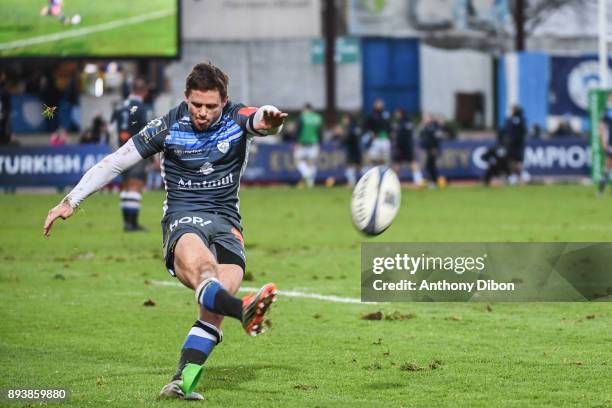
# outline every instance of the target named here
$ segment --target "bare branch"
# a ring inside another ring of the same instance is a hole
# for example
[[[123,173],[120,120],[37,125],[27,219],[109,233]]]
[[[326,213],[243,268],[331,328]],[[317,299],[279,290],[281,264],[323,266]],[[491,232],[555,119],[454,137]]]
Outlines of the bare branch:
[[[536,28],[557,11],[566,7],[570,7],[578,13],[587,9],[587,6],[595,4],[596,0],[526,0],[527,6],[525,12],[525,30],[528,35],[533,32]],[[514,21],[516,9],[517,0],[508,0],[508,6]]]

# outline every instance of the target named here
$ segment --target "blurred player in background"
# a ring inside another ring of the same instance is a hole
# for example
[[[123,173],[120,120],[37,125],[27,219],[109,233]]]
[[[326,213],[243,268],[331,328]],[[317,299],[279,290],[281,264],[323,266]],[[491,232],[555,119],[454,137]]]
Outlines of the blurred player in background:
[[[395,143],[394,165],[394,169],[399,176],[400,172],[401,164],[406,162],[410,165],[413,177],[413,181],[416,186],[421,186],[423,182],[423,177],[418,164],[415,159],[413,133],[414,135],[414,125],[403,108],[398,108],[394,113],[391,125],[392,137]]]
[[[307,103],[300,114],[297,131],[297,146],[295,147],[294,156],[297,168],[301,175],[301,183],[305,183],[306,187],[311,187],[315,184],[317,169],[317,160],[319,153],[319,143],[321,139],[322,121],[321,115],[314,111],[310,103]]]
[[[507,151],[505,147],[499,143],[488,148],[482,156],[482,160],[488,165],[483,176],[483,182],[485,186],[490,186],[493,177],[503,176],[507,177],[510,172],[507,156]]]
[[[343,139],[342,141],[345,147],[346,155],[346,167],[345,174],[348,186],[354,186],[359,178],[362,164],[362,150],[361,143],[362,131],[361,127],[357,121],[352,115],[345,113],[341,119],[341,124],[343,131]]]
[[[113,112],[110,123],[116,123],[117,146],[121,147],[127,143],[131,137],[144,128],[151,117],[143,102],[148,92],[148,87],[143,79],[137,78],[133,82],[129,96],[118,109]],[[141,207],[142,195],[147,179],[147,170],[150,160],[143,160],[123,172],[120,197],[125,232],[147,231],[140,225],[138,220]]]
[[[220,69],[210,64],[203,63],[195,66],[186,79],[185,101],[164,115],[151,121],[136,135],[128,139],[122,147],[89,170],[77,185],[57,206],[50,210],[44,225],[44,235],[49,236],[54,221],[58,218],[67,219],[85,198],[102,188],[121,172],[159,152],[163,152],[163,175],[167,192],[162,223],[165,259],[167,270],[186,286],[195,291],[199,317],[190,329],[183,345],[177,370],[171,382],[162,388],[160,395],[165,397],[195,400],[204,398],[193,390],[202,372],[203,365],[217,344],[222,341],[221,323],[226,315],[240,320],[247,334],[254,336],[264,331],[264,316],[277,295],[275,284],[266,284],[255,294],[240,299],[233,296],[240,286],[244,274],[246,262],[238,195],[241,174],[246,165],[252,137],[279,134],[287,114],[271,106],[255,108],[233,103],[227,97],[228,78]]]
[[[385,104],[381,98],[375,100],[372,113],[367,117],[365,124],[365,131],[369,133],[370,142],[367,154],[369,165],[388,165],[391,161],[391,144],[389,139],[390,135],[390,113],[384,109]]]
[[[48,4],[41,9],[40,16],[52,16],[58,19],[61,23],[65,25],[72,24],[79,24],[81,21],[80,15],[76,14],[71,17],[67,17],[62,10],[63,6],[63,0],[48,0]]]
[[[513,105],[511,114],[506,120],[504,125],[503,136],[505,143],[511,174],[508,179],[509,183],[513,185],[517,184],[521,179],[526,181],[529,175],[522,170],[522,166],[527,132],[527,124],[523,114],[522,108],[517,105]]]
[[[602,174],[599,184],[598,192],[601,196],[605,189],[606,184],[610,181],[612,181],[612,94],[608,95],[606,110],[605,108],[599,125],[599,129],[601,144],[606,157],[604,174]]]
[[[440,154],[440,136],[439,138],[440,129],[439,125],[431,114],[423,114],[423,124],[420,133],[420,145],[426,154],[426,162],[425,166],[430,180],[430,186],[437,186],[439,179],[439,175],[437,167],[437,160]]]

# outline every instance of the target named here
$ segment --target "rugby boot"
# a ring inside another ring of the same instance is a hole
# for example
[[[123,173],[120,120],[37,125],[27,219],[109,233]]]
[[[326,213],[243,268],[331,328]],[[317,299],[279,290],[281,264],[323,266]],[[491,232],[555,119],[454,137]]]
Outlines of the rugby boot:
[[[271,305],[276,299],[277,290],[276,285],[272,283],[268,283],[261,288],[256,294],[252,294],[245,296],[242,300],[243,304],[242,317],[242,325],[246,332],[251,336],[256,336],[265,331],[264,322],[264,317]]]
[[[159,396],[165,398],[173,399],[192,400],[204,400],[204,396],[192,390],[187,396],[181,388],[182,382],[181,380],[175,380],[164,386],[160,392]]]

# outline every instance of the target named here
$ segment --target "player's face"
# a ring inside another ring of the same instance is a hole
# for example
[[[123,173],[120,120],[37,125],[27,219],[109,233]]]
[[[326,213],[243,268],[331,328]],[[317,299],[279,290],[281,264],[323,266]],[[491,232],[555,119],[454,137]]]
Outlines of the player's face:
[[[206,130],[209,126],[215,123],[221,115],[224,107],[227,102],[227,97],[222,99],[218,90],[213,90],[201,91],[197,90],[193,90],[186,96],[186,100],[191,120],[195,128],[200,131]]]

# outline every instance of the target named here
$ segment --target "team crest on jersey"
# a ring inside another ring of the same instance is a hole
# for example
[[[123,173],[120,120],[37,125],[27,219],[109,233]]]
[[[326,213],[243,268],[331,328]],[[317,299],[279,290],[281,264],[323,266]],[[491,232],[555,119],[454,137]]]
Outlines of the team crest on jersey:
[[[165,121],[160,117],[151,121],[139,132],[145,142],[148,142],[160,133],[168,129]]]
[[[218,150],[225,154],[229,150],[230,144],[228,141],[221,141],[217,143],[217,146]]]
[[[207,175],[213,172],[215,170],[210,162],[207,162],[203,164],[199,170],[199,172],[203,174],[203,175]]]

